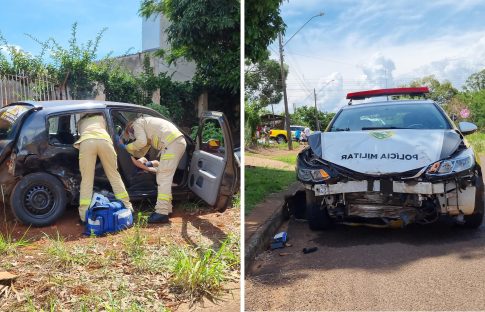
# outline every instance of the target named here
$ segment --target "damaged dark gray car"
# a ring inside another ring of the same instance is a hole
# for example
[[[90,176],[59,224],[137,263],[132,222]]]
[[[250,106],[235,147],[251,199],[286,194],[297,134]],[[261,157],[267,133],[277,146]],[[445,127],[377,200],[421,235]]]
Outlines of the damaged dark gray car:
[[[309,137],[309,146],[297,156],[297,178],[306,186],[306,214],[311,229],[316,230],[328,228],[334,222],[346,224],[363,224],[380,227],[403,226],[412,223],[427,224],[435,222],[442,216],[452,216],[459,225],[477,229],[482,223],[484,208],[484,186],[479,160],[463,136],[478,130],[476,126],[468,122],[460,122],[457,128],[438,103],[428,100],[386,100],[354,105],[349,104],[338,112],[325,131]],[[428,88],[397,88],[349,93],[347,98],[351,100],[380,96],[415,95],[426,93]]]
[[[0,182],[2,199],[9,202],[15,216],[24,223],[36,226],[44,226],[54,222],[61,216],[68,205],[78,206],[80,178],[78,152],[72,145],[79,137],[77,123],[82,113],[96,113],[103,114],[107,121],[108,130],[114,142],[125,126],[127,122],[141,116],[150,116],[165,118],[156,111],[139,105],[97,101],[61,101],[31,102],[27,101],[12,104],[0,109]],[[174,199],[189,198],[193,193],[218,210],[223,210],[230,204],[233,193],[237,188],[238,174],[237,161],[234,156],[231,130],[226,117],[221,112],[204,112],[200,120],[197,137],[194,141],[186,133],[187,149],[178,166],[172,188]],[[118,155],[118,167],[130,197],[134,201],[149,198],[156,198],[157,188],[155,174],[146,172],[136,167],[128,153],[114,144]],[[95,190],[112,190],[98,160],[95,171]],[[157,159],[157,150],[150,149],[146,157],[150,159]]]

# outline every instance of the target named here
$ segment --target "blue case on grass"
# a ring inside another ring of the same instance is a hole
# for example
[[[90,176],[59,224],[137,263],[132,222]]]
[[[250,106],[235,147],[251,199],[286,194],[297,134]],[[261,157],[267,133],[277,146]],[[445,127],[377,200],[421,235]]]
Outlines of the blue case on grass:
[[[126,208],[121,201],[115,201],[105,204],[97,204],[86,211],[86,218],[85,235],[93,235],[100,236],[109,233],[117,232],[128,228],[133,225],[133,216],[131,210]]]

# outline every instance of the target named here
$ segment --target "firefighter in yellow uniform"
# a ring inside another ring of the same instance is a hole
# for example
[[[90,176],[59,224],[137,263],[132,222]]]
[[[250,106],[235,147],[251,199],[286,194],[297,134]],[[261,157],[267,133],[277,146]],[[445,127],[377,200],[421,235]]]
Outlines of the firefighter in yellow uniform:
[[[173,177],[176,171],[178,164],[186,149],[186,142],[183,135],[174,124],[161,118],[151,117],[140,117],[127,125],[123,135],[123,139],[128,140],[132,140],[132,142],[124,146],[127,152],[135,156],[143,156],[139,152],[146,153],[150,146],[159,151],[160,159],[156,174],[158,189],[157,200],[155,208],[155,212],[151,214],[148,220],[149,223],[166,223],[170,221],[168,216],[172,211],[172,192],[171,190]]]
[[[74,147],[79,148],[79,166],[81,174],[79,213],[81,221],[86,222],[85,218],[87,209],[88,209],[92,199],[95,168],[97,157],[99,157],[106,175],[110,183],[116,198],[120,200],[124,203],[125,207],[133,211],[133,208],[130,202],[128,194],[117,168],[117,155],[114,149],[112,140],[106,129],[106,121],[102,114],[86,114],[78,121],[78,130],[80,134],[80,138],[74,143]]]

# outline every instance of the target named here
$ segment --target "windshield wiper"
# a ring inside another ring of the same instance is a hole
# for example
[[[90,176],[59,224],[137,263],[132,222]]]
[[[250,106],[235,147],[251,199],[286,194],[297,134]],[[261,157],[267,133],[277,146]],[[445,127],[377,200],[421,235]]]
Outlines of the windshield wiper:
[[[337,128],[332,131],[338,132],[336,131],[350,131],[350,128]]]
[[[392,129],[408,129],[406,128],[401,127],[387,126],[381,126],[379,127],[362,127],[362,130],[375,130]]]

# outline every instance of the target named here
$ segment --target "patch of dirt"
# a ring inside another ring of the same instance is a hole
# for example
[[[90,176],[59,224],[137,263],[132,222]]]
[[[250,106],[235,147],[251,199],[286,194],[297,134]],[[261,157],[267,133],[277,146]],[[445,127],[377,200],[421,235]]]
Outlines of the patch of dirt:
[[[295,170],[294,166],[284,162],[272,159],[251,156],[245,155],[245,166],[266,167],[293,171]]]
[[[291,151],[290,151],[286,149],[282,149],[269,147],[260,147],[248,149],[247,151],[251,153],[257,154],[264,157],[265,156],[272,156],[270,157],[279,156],[283,156],[297,154],[306,147],[308,146],[306,145],[298,145],[300,146],[296,147]]]
[[[151,225],[139,228],[134,227],[116,234],[97,238],[86,237],[82,234],[83,228],[79,223],[77,209],[69,209],[55,225],[41,228],[31,228],[15,223],[13,216],[7,213],[2,216],[1,231],[17,239],[23,236],[31,242],[28,246],[17,249],[15,253],[3,256],[0,260],[0,271],[5,270],[19,276],[13,283],[8,296],[0,294],[0,311],[9,311],[49,309],[49,305],[54,305],[56,310],[79,310],[82,306],[90,310],[94,307],[109,310],[108,307],[120,311],[141,307],[143,311],[159,311],[163,308],[174,310],[188,310],[187,298],[181,295],[179,290],[171,288],[168,273],[160,263],[168,256],[171,246],[185,246],[195,249],[203,246],[217,249],[230,232],[239,237],[240,231],[240,208],[231,208],[222,213],[216,212],[207,207],[186,210],[187,204],[180,203],[175,209],[169,225]],[[240,274],[238,270],[229,272],[230,279],[234,281],[223,285],[225,295],[217,303],[205,302],[204,306],[213,307],[210,311],[218,309],[228,311],[237,305],[239,311],[239,289],[234,289]],[[133,240],[143,236],[144,260],[137,262],[134,255],[136,244]],[[58,233],[62,240],[60,247],[53,244]],[[69,251],[69,255],[63,252],[64,248]]]

